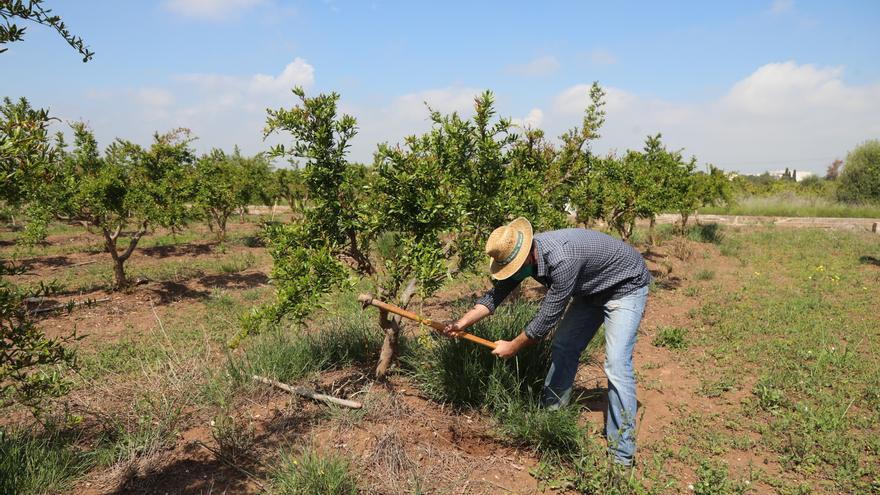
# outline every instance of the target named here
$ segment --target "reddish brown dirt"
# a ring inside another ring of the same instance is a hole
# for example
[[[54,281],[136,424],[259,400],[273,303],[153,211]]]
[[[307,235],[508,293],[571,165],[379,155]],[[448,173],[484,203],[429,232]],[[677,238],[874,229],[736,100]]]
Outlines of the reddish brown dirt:
[[[363,378],[370,370],[344,370],[323,375],[315,387],[329,392],[348,382],[339,393],[364,401],[367,410],[362,421],[327,420],[327,408],[271,389],[256,397],[242,398],[233,414],[254,426],[256,438],[251,456],[237,463],[244,471],[229,466],[201,444],[216,448],[209,423],[216,411],[188,410],[176,445],[126,468],[92,473],[75,486],[69,493],[102,494],[136,493],[260,493],[260,482],[244,473],[265,474],[278,447],[312,443],[321,449],[338,451],[358,459],[372,493],[400,493],[410,491],[408,472],[418,472],[429,493],[543,493],[529,471],[538,462],[534,453],[509,445],[493,433],[491,423],[478,415],[457,413],[422,397],[406,378],[397,376],[384,385]],[[698,395],[701,378],[693,361],[703,351],[696,347],[680,353],[650,345],[659,326],[681,326],[699,332],[688,313],[699,306],[701,298],[685,296],[685,288],[716,284],[735,290],[737,262],[720,255],[714,246],[684,241],[645,251],[645,257],[661,288],[651,294],[634,356],[639,376],[640,422],[638,436],[642,459],[665,448],[676,446],[676,421],[689,414],[715,415],[737,407],[752,385],[747,383],[717,399]],[[51,313],[41,319],[41,325],[51,335],[62,335],[74,329],[88,336],[82,345],[92,347],[155,328],[156,316],[196,313],[200,301],[218,287],[235,291],[266,285],[268,269],[264,249],[235,246],[230,251],[263,253],[259,266],[226,276],[199,275],[174,282],[147,282],[125,292],[94,291],[86,294],[66,294],[55,299],[59,304],[74,299],[109,297],[111,301],[65,313]],[[583,365],[576,382],[587,410],[584,417],[601,431],[605,406],[605,381],[599,353],[594,364]],[[413,308],[438,321],[456,317],[461,306],[489,284],[471,283],[447,291]],[[136,251],[128,265],[159,264],[170,260],[205,259],[216,255],[214,242],[198,242],[181,246]],[[105,253],[76,253],[31,261],[29,280],[47,279],[61,270],[78,270],[80,266],[66,267],[95,259],[105,264]],[[727,456],[733,476],[741,477],[751,465],[772,471],[778,468],[753,451],[731,451]],[[695,479],[690,467],[676,466],[677,490],[684,492]],[[95,236],[81,234],[49,239],[49,243],[95,243]],[[705,268],[716,272],[713,281],[697,281],[694,275]],[[521,297],[541,298],[541,289],[528,285]],[[108,410],[125,406],[110,401],[103,403]],[[100,396],[80,399],[100,404]],[[756,485],[759,494],[769,487]]]

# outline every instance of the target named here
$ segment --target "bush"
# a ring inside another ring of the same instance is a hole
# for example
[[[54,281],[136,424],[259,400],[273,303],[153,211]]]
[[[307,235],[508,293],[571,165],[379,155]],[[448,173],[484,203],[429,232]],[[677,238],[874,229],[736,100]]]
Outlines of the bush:
[[[344,458],[330,454],[322,454],[310,448],[304,448],[297,455],[291,454],[282,454],[282,459],[279,465],[272,474],[273,485],[277,493],[295,495],[303,494],[318,495],[356,495],[358,491],[357,477],[353,472],[351,464]]]
[[[837,192],[840,200],[850,202],[880,202],[880,140],[870,140],[857,147],[848,154],[843,172],[839,178],[840,185]]]
[[[687,237],[691,240],[698,242],[706,243],[719,244],[724,238],[721,225],[714,223],[710,223],[706,224],[698,224],[687,227]]]

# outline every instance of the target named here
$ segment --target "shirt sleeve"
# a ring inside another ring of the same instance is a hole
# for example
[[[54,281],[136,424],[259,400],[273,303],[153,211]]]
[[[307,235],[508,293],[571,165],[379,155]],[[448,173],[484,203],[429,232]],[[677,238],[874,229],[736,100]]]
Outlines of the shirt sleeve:
[[[524,330],[529,339],[543,339],[557,325],[565,310],[575,287],[578,271],[576,264],[569,261],[565,261],[552,268],[552,274],[553,282],[543,300],[537,314]]]
[[[489,308],[490,314],[494,313],[497,307],[521,282],[507,279],[505,280],[497,281],[493,281],[493,287],[486,292],[482,297],[478,298],[475,304],[479,304]]]

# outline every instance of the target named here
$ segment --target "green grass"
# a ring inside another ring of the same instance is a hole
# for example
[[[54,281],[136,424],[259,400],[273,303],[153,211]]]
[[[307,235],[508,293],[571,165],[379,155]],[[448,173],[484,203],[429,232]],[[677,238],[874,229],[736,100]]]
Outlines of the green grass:
[[[652,341],[653,346],[664,347],[671,349],[678,350],[688,349],[687,334],[687,330],[680,327],[660,327]]]
[[[7,430],[0,428],[0,493],[27,495],[33,494],[56,493],[67,489],[74,481],[91,467],[91,463],[87,456],[81,453],[59,436],[50,434],[36,437],[29,432],[23,431]]]
[[[715,271],[705,269],[700,271],[695,275],[696,279],[702,281],[706,281],[711,280],[715,278]]]
[[[501,390],[516,391],[537,396],[550,363],[549,340],[526,349],[510,360],[499,360],[484,348],[464,340],[453,340],[430,332],[419,338],[411,347],[413,351],[404,358],[411,373],[424,392],[432,399],[459,407],[480,407],[488,404],[490,400],[501,400],[500,396],[493,396],[492,392]],[[519,334],[532,318],[537,307],[534,303],[509,302],[499,308],[492,317],[484,320],[470,329],[472,333],[491,341],[502,339],[509,340]]]
[[[741,198],[734,205],[719,207],[707,207],[700,209],[700,213],[753,216],[817,217],[880,218],[880,205],[854,205],[833,201],[819,197],[811,197],[786,194],[782,194],[774,196]]]
[[[360,309],[356,309],[357,313],[351,311],[338,313],[330,318],[321,320],[321,331],[273,329],[248,339],[243,356],[229,359],[228,371],[234,382],[240,385],[250,381],[253,374],[268,376],[284,382],[293,382],[314,372],[356,364],[373,364],[377,359],[382,343],[382,334],[376,329],[376,321]]]
[[[760,450],[769,452],[785,471],[780,479],[772,481],[780,492],[799,490],[797,479],[813,478],[812,488],[818,492],[873,493],[880,487],[880,370],[880,340],[877,333],[876,301],[880,300],[880,269],[860,263],[860,257],[878,253],[876,237],[869,234],[804,229],[791,231],[768,229],[736,233],[737,256],[743,263],[739,278],[742,288],[732,291],[720,288],[705,293],[703,306],[693,314],[700,331],[700,343],[705,345],[712,366],[704,370],[702,393],[708,397],[719,396],[734,385],[730,377],[741,377],[751,394],[738,410],[726,414],[719,421],[759,436]]]
[[[312,448],[305,448],[295,453],[281,453],[280,461],[271,474],[273,493],[284,495],[357,495],[359,488],[358,475],[350,461],[338,455],[322,453]]]
[[[702,461],[696,473],[698,480],[694,485],[693,492],[696,495],[742,495],[748,492],[748,484],[741,481],[733,481],[728,478],[728,469],[726,465],[719,463],[715,463],[708,461]]]

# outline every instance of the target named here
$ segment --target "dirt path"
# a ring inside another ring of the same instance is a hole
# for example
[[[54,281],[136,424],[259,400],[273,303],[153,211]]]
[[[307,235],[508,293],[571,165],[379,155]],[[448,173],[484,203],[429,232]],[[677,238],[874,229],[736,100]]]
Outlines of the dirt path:
[[[880,219],[872,218],[846,218],[824,217],[784,217],[700,214],[693,219],[703,224],[714,223],[732,226],[766,226],[770,225],[789,228],[816,228],[874,232],[880,234]],[[658,224],[671,224],[680,222],[680,214],[660,214],[656,220]],[[647,221],[639,223],[647,226]]]

